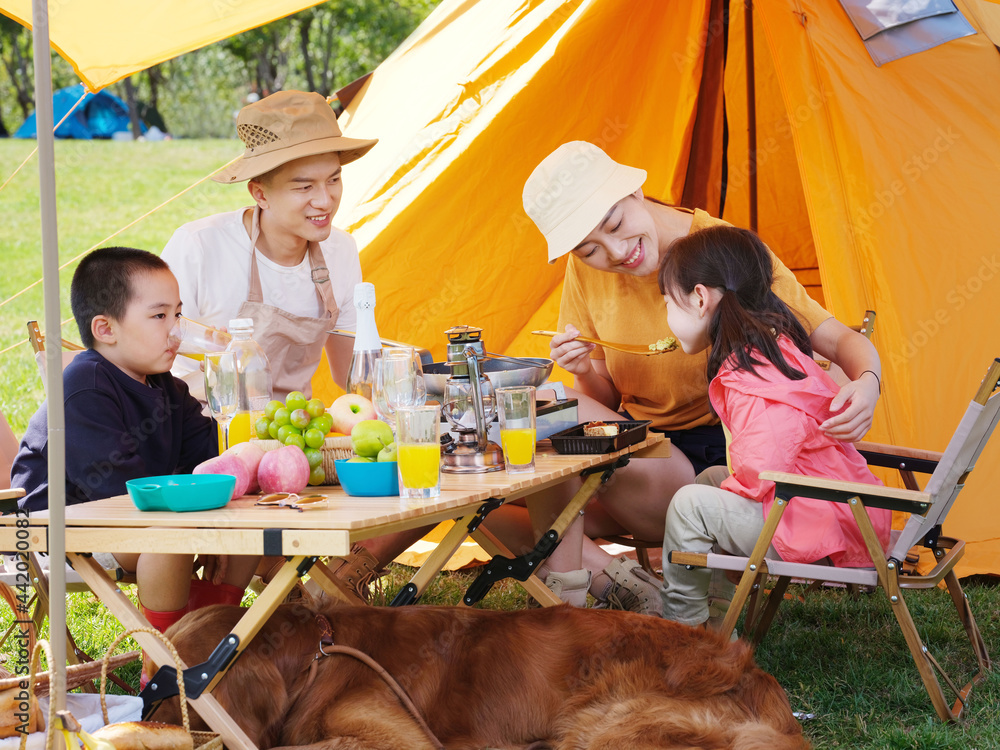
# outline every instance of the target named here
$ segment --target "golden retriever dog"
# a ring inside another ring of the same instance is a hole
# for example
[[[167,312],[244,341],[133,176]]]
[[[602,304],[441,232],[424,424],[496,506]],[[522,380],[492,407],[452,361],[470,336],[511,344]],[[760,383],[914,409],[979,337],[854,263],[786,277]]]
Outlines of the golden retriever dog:
[[[356,648],[380,664],[401,685],[442,745],[449,750],[486,748],[584,750],[667,748],[727,750],[797,750],[809,747],[777,681],[757,667],[746,644],[672,622],[626,612],[560,607],[505,612],[453,607],[346,607],[330,602],[311,609],[299,604],[280,606],[212,692],[260,748],[306,747],[315,750],[430,750],[435,747],[397,697],[369,665],[342,654],[319,655],[322,629],[330,623],[334,644]],[[234,606],[217,605],[191,612],[166,632],[188,665],[201,664],[246,611]],[[176,698],[161,705],[153,719],[178,722]]]

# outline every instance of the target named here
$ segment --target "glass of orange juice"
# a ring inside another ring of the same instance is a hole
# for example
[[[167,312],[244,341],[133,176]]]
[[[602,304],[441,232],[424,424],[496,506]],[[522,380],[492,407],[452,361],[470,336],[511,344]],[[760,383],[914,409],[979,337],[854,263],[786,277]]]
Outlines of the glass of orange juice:
[[[440,496],[440,405],[425,406],[399,406],[395,413],[396,426],[397,460],[401,498],[422,499]]]
[[[536,422],[536,389],[532,386],[515,386],[495,389],[499,407],[500,433],[507,473],[514,474],[535,472]]]
[[[181,316],[172,333],[179,339],[178,354],[200,361],[204,361],[204,355],[210,352],[225,351],[232,337],[225,331],[211,327],[185,317]]]

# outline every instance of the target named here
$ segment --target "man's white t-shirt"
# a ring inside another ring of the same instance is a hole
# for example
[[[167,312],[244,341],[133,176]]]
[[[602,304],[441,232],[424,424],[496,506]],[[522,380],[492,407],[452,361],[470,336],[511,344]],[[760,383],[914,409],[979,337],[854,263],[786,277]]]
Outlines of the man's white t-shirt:
[[[242,220],[246,208],[207,217],[184,225],[176,230],[161,254],[178,280],[184,316],[212,326],[224,329],[237,315],[248,294],[251,252],[250,241]],[[315,318],[323,316],[325,312],[311,276],[311,269],[308,257],[294,267],[279,266],[258,251],[256,255],[264,303],[296,315]],[[333,328],[356,330],[356,311],[353,304],[354,287],[362,278],[356,243],[350,235],[334,227],[330,235],[320,246],[330,278],[332,292],[339,311]]]

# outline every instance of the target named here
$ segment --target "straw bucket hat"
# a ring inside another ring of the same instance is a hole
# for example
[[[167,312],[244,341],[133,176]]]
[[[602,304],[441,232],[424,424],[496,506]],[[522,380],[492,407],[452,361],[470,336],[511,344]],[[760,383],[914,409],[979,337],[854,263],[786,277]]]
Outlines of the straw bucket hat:
[[[334,113],[324,97],[320,94],[297,91],[281,91],[248,105],[240,111],[237,121],[237,134],[247,148],[239,159],[213,176],[214,181],[226,184],[244,181],[263,174],[297,158],[331,152],[339,152],[341,164],[346,164],[364,155],[377,143],[377,139],[356,139],[343,136]]]
[[[535,169],[526,181],[522,196],[524,209],[548,242],[548,262],[552,263],[576,247],[600,222],[609,209],[620,200],[640,188],[646,179],[647,171],[619,164],[613,160],[599,147],[585,141],[573,141],[562,145],[546,157]]]

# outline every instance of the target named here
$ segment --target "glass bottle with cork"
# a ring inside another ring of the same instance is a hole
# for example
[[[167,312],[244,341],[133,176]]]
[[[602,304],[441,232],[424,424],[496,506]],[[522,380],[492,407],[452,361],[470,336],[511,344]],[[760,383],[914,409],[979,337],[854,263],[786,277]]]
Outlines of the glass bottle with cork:
[[[354,393],[373,401],[373,388],[376,372],[375,362],[382,357],[382,346],[376,325],[374,312],[376,301],[374,284],[362,282],[356,285],[354,291],[354,303],[357,313],[357,325],[351,361],[346,384],[346,393]]]

